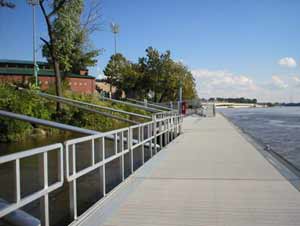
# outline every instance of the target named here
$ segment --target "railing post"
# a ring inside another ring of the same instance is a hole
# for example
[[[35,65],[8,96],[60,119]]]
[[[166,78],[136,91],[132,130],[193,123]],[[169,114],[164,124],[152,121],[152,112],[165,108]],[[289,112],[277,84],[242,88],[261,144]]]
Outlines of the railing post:
[[[163,133],[161,134],[160,135],[160,151],[162,149],[163,145],[163,137],[164,137]],[[159,124],[159,133],[163,132],[162,131],[162,121],[160,121]]]
[[[75,179],[71,182],[70,191],[70,203],[71,215],[75,221],[77,218],[77,192],[76,179]],[[75,175],[76,171],[76,151],[74,143],[72,146],[72,167],[73,167],[72,171],[72,175]]]
[[[142,164],[144,164],[145,160],[145,156],[144,143],[143,144],[144,138],[144,126],[143,126],[139,128],[142,128],[141,133],[141,140],[138,141],[143,143],[141,145],[142,151]]]
[[[15,175],[16,191],[16,203],[18,203],[20,201],[21,197],[21,192],[20,177],[20,159],[16,159],[15,164]]]
[[[167,129],[166,133],[167,139],[167,144],[169,144],[169,137],[170,139],[169,134],[170,134],[169,131],[169,118],[167,118],[166,122],[167,120]]]
[[[154,152],[156,155],[157,151],[157,134],[156,136],[157,132],[157,127],[156,129],[157,124],[156,120],[156,116],[154,113],[153,118],[152,120],[154,124],[153,126],[153,130],[154,144]]]
[[[92,151],[91,149],[92,153],[91,152],[92,156],[91,154],[92,157],[91,162],[92,160],[92,165],[96,164],[95,163],[95,142],[93,138],[92,141]]]
[[[119,134],[115,133],[114,138],[114,144],[115,154],[119,153],[118,152],[118,135]]]
[[[44,209],[44,217],[43,215],[44,224],[45,226],[49,226],[49,207],[49,195],[47,194],[45,194],[43,198],[43,205],[42,205]],[[44,188],[47,188],[48,186],[48,154],[49,153],[45,152],[43,154],[43,172],[44,184]]]
[[[172,140],[176,139],[175,138],[175,118],[176,117],[172,116],[171,120],[172,124],[171,122],[172,134]]]
[[[124,174],[124,132],[122,131],[120,136],[120,140],[121,144],[120,146],[122,155],[121,156],[121,177],[123,182],[125,177]]]
[[[132,127],[129,127],[128,143],[128,147],[130,155],[130,160],[131,170],[131,174],[132,174],[134,170],[133,159],[133,154],[132,143],[133,135],[133,131]]]
[[[102,182],[103,196],[107,195],[106,194],[106,177],[105,162],[105,137],[102,137],[102,159],[103,163],[102,170]]]

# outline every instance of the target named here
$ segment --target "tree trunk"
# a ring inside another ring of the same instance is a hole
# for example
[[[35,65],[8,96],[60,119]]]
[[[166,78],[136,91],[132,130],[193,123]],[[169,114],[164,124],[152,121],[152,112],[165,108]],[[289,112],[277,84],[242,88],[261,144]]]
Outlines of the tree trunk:
[[[44,0],[40,0],[39,2],[40,6],[41,9],[47,25],[48,34],[49,38],[49,42],[43,39],[42,39],[48,47],[49,49],[53,64],[55,76],[56,77],[55,81],[56,91],[56,95],[59,96],[63,96],[62,92],[60,71],[59,67],[59,63],[56,57],[55,44],[55,38],[52,25],[50,19],[51,15],[52,15],[58,11],[60,7],[64,6],[65,1],[61,1],[59,5],[50,13],[48,15],[44,6]],[[61,103],[57,102],[57,108],[56,110],[58,114],[61,111],[62,107],[61,108]]]
[[[56,59],[53,62],[55,75],[56,79],[55,81],[56,83],[56,95],[59,96],[63,96],[62,90],[62,86],[61,83],[62,85],[61,77],[60,73],[59,64]]]
[[[56,79],[55,80],[56,86],[55,84],[56,91],[56,95],[59,96],[63,96],[62,89],[62,85],[60,73],[59,64],[55,58],[55,60],[53,59],[54,70]],[[60,112],[62,108],[61,103],[59,102],[57,102],[57,104],[56,108],[57,112]]]

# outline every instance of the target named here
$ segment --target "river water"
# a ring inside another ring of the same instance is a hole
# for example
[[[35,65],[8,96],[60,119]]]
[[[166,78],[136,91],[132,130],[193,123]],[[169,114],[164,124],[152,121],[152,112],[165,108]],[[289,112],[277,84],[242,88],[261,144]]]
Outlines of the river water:
[[[274,107],[272,108],[262,108],[240,109],[220,109],[219,111],[221,112],[237,126],[253,138],[260,144],[264,146],[269,145],[271,146],[273,150],[289,161],[300,170],[300,107]]]

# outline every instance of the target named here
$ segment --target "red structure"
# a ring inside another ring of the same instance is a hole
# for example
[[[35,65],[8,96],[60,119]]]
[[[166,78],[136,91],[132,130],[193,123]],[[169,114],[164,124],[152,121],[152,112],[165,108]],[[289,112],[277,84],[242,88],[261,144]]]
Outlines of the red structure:
[[[26,83],[33,79],[33,66],[32,61],[3,60],[0,60],[0,82],[17,82]],[[96,85],[95,78],[88,75],[88,70],[81,70],[79,74],[65,73],[63,75],[69,86],[71,91],[82,93],[90,94],[94,93],[96,89]],[[52,85],[54,85],[55,81],[55,76],[54,72],[51,68],[48,63],[44,62],[37,62],[39,66],[38,78],[40,83],[41,90],[46,90]]]
[[[186,114],[187,107],[187,103],[184,101],[183,100],[181,108],[183,116],[184,115]]]

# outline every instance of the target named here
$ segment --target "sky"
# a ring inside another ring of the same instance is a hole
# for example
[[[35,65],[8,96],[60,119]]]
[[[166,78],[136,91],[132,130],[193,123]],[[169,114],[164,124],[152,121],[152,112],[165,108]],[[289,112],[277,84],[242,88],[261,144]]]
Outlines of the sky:
[[[110,31],[109,23],[113,21],[120,25],[120,33],[117,40],[117,51],[120,52],[130,60],[134,62],[140,57],[145,55],[145,49],[150,46],[162,51],[170,50],[173,58],[184,63],[192,72],[196,82],[199,97],[241,97],[256,98],[260,101],[300,102],[300,0],[294,0],[150,0],[132,0],[128,1],[120,0],[101,0],[102,8],[101,31],[92,34],[91,41],[94,47],[105,51],[98,58],[98,64],[89,71],[95,77],[103,77],[103,70],[114,50],[113,36]],[[28,60],[32,59],[32,12],[25,0],[13,0],[18,5],[14,10],[0,8],[0,59],[17,59]],[[47,37],[46,26],[38,8],[37,11],[37,37]],[[44,60],[39,49],[38,54],[38,60]],[[42,42],[38,41],[39,47]]]

